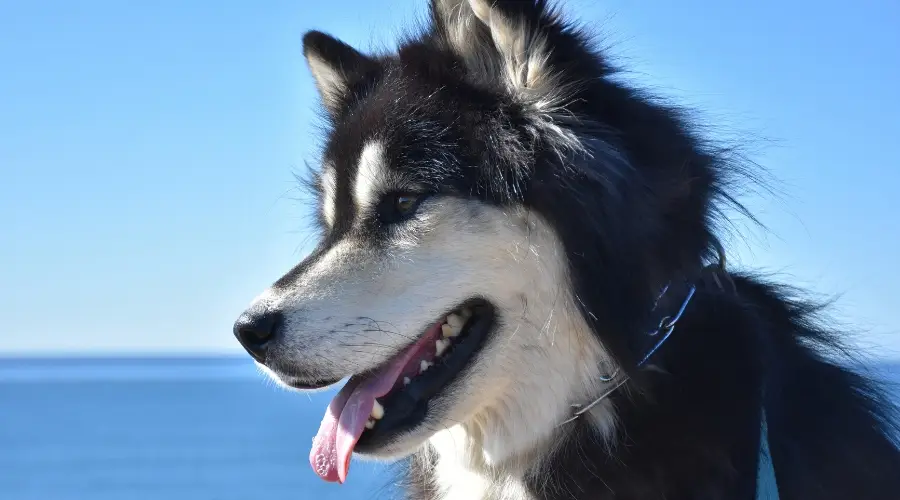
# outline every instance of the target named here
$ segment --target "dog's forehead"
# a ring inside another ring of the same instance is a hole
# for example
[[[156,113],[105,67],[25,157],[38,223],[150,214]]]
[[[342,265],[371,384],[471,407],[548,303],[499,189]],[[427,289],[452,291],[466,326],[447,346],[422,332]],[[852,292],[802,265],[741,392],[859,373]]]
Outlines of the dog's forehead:
[[[453,154],[441,139],[447,127],[434,121],[425,120],[401,109],[379,108],[370,105],[335,125],[329,136],[323,158],[320,179],[322,212],[330,226],[339,218],[350,218],[369,209],[384,195],[390,192],[429,187],[440,181],[440,176],[433,176],[436,158],[442,158],[445,170],[450,162],[445,161]]]

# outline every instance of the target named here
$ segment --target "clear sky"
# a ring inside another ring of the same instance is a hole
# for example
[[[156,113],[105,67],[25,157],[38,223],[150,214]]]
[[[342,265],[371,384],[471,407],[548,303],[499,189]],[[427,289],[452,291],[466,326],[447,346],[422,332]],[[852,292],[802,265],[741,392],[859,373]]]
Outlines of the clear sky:
[[[232,351],[238,348],[231,334],[232,321],[255,295],[303,256],[309,245],[305,208],[292,176],[315,158],[314,90],[301,55],[301,36],[306,29],[326,30],[361,48],[388,42],[424,8],[425,0],[399,0],[124,2],[113,0],[0,2],[0,319],[0,352],[143,351]],[[749,3],[654,0],[568,1],[568,11],[602,28],[617,60],[632,70],[627,78],[699,109],[699,121],[716,133],[739,133],[752,140],[755,155],[782,183],[776,200],[750,199],[769,232],[745,229],[746,243],[732,242],[741,264],[779,273],[785,279],[828,295],[841,295],[835,311],[841,321],[869,331],[861,340],[881,355],[900,358],[900,235],[895,194],[900,176],[900,3],[890,0],[858,2],[765,0]]]

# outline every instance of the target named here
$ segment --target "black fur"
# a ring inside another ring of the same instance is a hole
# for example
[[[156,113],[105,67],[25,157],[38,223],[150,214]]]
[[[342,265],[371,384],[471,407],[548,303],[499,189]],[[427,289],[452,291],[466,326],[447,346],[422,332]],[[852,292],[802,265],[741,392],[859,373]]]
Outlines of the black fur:
[[[391,166],[416,190],[434,195],[472,197],[495,205],[523,203],[545,217],[563,242],[577,298],[594,332],[624,367],[634,366],[646,350],[645,328],[656,292],[675,275],[694,272],[715,256],[718,242],[714,232],[723,209],[734,202],[727,188],[743,167],[693,133],[680,111],[614,80],[614,70],[581,31],[560,21],[543,1],[500,1],[495,4],[508,18],[522,20],[546,38],[552,50],[548,64],[560,78],[561,109],[555,122],[578,136],[587,151],[570,148],[537,124],[533,111],[491,75],[473,70],[452,48],[445,23],[435,9],[427,29],[403,42],[396,54],[365,56],[322,33],[312,32],[304,38],[305,48],[343,67],[350,90],[329,110],[325,159],[339,167],[336,171],[351,178],[363,141],[375,132],[386,145]],[[671,339],[653,359],[654,370],[634,371],[627,387],[613,396],[620,423],[611,450],[580,422],[528,486],[537,499],[687,500],[754,499],[762,407],[766,410],[770,431],[770,445],[782,500],[900,499],[900,451],[890,436],[897,432],[893,408],[874,381],[841,365],[841,335],[817,324],[818,310],[789,295],[786,289],[751,275],[732,271],[731,285],[701,287]],[[437,498],[418,459],[411,460],[410,497]],[[335,226],[323,229],[325,246],[353,226],[351,209],[337,214]],[[490,37],[481,25],[471,35],[490,56]],[[349,193],[338,191],[338,207],[351,207]],[[367,226],[374,236],[383,230],[375,220]]]

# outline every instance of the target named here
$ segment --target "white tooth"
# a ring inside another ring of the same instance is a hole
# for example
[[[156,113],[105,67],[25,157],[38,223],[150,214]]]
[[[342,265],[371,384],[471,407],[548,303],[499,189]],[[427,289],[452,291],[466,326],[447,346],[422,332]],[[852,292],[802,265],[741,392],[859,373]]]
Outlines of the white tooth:
[[[365,426],[368,429],[373,429],[375,425],[375,421],[370,418],[370,419],[367,420]]]
[[[468,308],[465,308],[460,311],[461,317],[465,320],[467,320],[472,317],[472,310]]]
[[[445,339],[438,339],[435,343],[436,352],[436,356],[440,357],[446,350],[449,347],[450,341]]]
[[[420,364],[420,373],[424,372],[434,364],[424,360],[422,360]]]
[[[370,415],[377,420],[383,418],[384,414],[384,409],[382,405],[376,400],[375,400],[373,408]]]
[[[450,325],[446,323],[442,325],[442,333],[443,337],[456,337],[459,333],[459,329],[455,329]]]
[[[446,322],[457,331],[461,330],[465,322],[464,318],[458,314],[452,313],[446,317]]]
[[[408,385],[411,383],[411,379],[408,377],[404,377],[403,382],[404,386]]]

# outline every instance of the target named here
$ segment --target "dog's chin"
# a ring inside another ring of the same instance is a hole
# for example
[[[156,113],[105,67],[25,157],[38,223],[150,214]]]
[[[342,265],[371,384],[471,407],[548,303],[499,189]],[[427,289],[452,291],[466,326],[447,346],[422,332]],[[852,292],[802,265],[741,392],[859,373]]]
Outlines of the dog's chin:
[[[286,373],[276,368],[272,368],[262,363],[256,362],[256,366],[263,374],[283,388],[292,391],[298,391],[306,393],[313,393],[326,391],[337,385],[343,378],[339,378],[324,380],[311,380]]]

